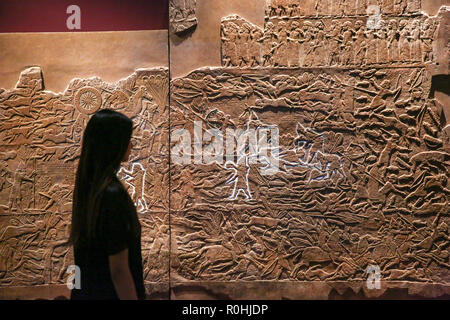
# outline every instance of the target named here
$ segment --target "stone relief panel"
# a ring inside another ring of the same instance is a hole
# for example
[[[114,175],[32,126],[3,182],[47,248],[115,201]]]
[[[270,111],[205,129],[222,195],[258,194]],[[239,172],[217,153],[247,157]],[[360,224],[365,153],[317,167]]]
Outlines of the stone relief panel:
[[[370,11],[386,15],[415,15],[420,14],[422,0],[313,0],[309,1],[289,0],[267,0],[266,14],[271,17],[275,16],[288,17],[315,16],[352,16],[365,15]],[[378,10],[373,8],[378,6]]]
[[[168,170],[168,151],[169,124],[168,93],[169,85],[168,68],[140,69],[125,79],[113,84],[107,83],[98,78],[74,79],[63,93],[55,93],[45,90],[42,70],[38,67],[32,67],[23,71],[15,88],[11,90],[0,89],[0,110],[2,120],[0,124],[0,171],[0,203],[0,249],[1,253],[0,286],[20,286],[57,283],[64,283],[67,276],[66,271],[68,265],[72,264],[72,252],[66,244],[70,225],[73,186],[83,131],[91,114],[102,108],[110,108],[124,113],[134,121],[133,137],[135,143],[128,162],[123,164],[118,173],[119,178],[123,181],[136,205],[143,228],[142,242],[146,282],[168,281],[168,211],[169,205]]]
[[[223,19],[221,28],[222,36],[222,66],[246,66],[251,67],[259,65],[271,67],[359,66],[366,65],[418,64],[432,61],[432,42],[436,37],[436,33],[440,19],[436,17],[429,17],[415,10],[413,16],[400,14],[388,15],[379,11],[369,11],[360,16],[352,14],[337,14],[322,16],[315,15],[310,12],[302,13],[287,8],[297,8],[295,1],[286,6],[274,1],[268,8],[263,32],[240,17],[232,16]],[[385,6],[374,4],[375,8],[385,8]],[[350,6],[350,2],[341,2]],[[247,44],[240,46],[240,42]],[[274,8],[285,8],[282,10]]]
[[[237,298],[256,297],[244,290],[251,287],[258,292],[257,297],[287,296],[299,299],[309,296],[306,284],[297,291],[286,284],[290,293],[282,294],[283,284],[344,282],[351,287],[356,283],[363,285],[369,265],[377,265],[388,287],[400,282],[416,293],[427,284],[439,285],[441,294],[449,292],[450,269],[449,248],[449,155],[443,106],[430,96],[432,81],[431,69],[438,65],[435,42],[449,42],[441,34],[448,20],[447,8],[443,7],[437,16],[431,17],[421,12],[421,1],[315,1],[267,0],[265,24],[263,29],[236,15],[223,16],[220,28],[222,68],[203,68],[171,81],[171,206],[172,228],[171,273],[174,291],[191,298],[189,286],[193,283],[218,297]],[[331,288],[325,285],[315,297],[326,298]],[[426,296],[437,296],[435,292],[420,292]],[[448,57],[448,47],[438,53]],[[265,293],[269,286],[279,293]],[[239,285],[245,293],[234,290]]]
[[[221,30],[222,51],[221,56],[223,66],[246,66],[253,67],[262,65],[262,52],[263,30],[257,26],[246,21],[242,18],[236,15],[232,15],[222,19]]]
[[[73,264],[73,257],[72,250],[65,244],[70,233],[70,215],[66,214],[45,213],[39,214],[1,215],[0,220],[1,225],[0,240],[1,259],[0,260],[0,286],[23,286],[64,283],[67,276],[66,271],[68,266]]]
[[[141,69],[117,83],[107,83],[99,78],[73,79],[63,93],[46,92],[41,68],[34,66],[23,71],[14,90],[0,89],[0,288],[65,283],[67,266],[73,264],[71,251],[66,244],[69,230],[73,183],[82,134],[90,115],[102,108],[113,108],[133,118],[135,146],[128,162],[123,165],[118,174],[135,202],[141,222],[144,275],[149,290],[176,291],[193,283],[222,298],[326,298],[334,285],[339,293],[364,284],[370,264],[380,267],[382,280],[428,297],[450,294],[450,262],[449,249],[450,141],[442,106],[431,95],[432,80],[429,68],[438,64],[435,43],[449,43],[442,22],[448,23],[448,8],[433,18],[421,13],[421,1],[367,0],[275,0],[267,1],[264,29],[234,14],[222,18],[220,33],[222,67],[200,69],[170,81],[168,68]],[[171,30],[178,35],[194,29],[196,0],[170,1]],[[449,54],[445,46],[439,54]],[[185,134],[174,134],[183,128]]]
[[[220,160],[207,164],[190,163],[172,166],[171,182],[172,192],[173,236],[176,240],[173,265],[176,280],[362,280],[367,266],[373,264],[379,265],[386,280],[448,282],[449,276],[449,179],[448,168],[450,155],[443,150],[441,122],[438,109],[425,93],[429,91],[430,80],[424,68],[358,69],[337,72],[332,69],[301,69],[281,72],[274,69],[254,70],[229,68],[198,71],[172,82],[171,128],[183,127],[194,134],[194,125],[200,123],[203,137],[211,128],[217,130],[278,127],[279,131],[279,146],[275,153],[279,164],[279,171],[273,175],[264,174],[265,163],[249,163],[253,153],[249,140],[245,142],[244,159]],[[201,143],[204,151],[211,142],[206,140]],[[172,141],[174,147],[181,141]]]
[[[196,9],[196,0],[170,0],[169,5],[169,19],[172,32],[176,34],[180,35],[186,32],[192,31],[197,26]]]

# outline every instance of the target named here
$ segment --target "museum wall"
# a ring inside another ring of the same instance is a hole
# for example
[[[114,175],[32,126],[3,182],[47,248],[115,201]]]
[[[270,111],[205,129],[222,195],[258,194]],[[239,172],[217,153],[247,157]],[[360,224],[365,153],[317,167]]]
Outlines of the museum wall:
[[[253,0],[249,1],[169,0],[169,29],[69,32],[0,33],[0,222],[0,298],[49,299],[68,297],[66,268],[73,264],[72,249],[66,245],[70,223],[72,192],[82,132],[90,115],[101,108],[113,108],[133,118],[136,146],[118,173],[138,208],[142,229],[144,274],[148,299],[292,299],[437,298],[450,296],[449,222],[450,107],[448,101],[448,33],[449,9],[443,1],[341,0]],[[367,282],[372,267],[380,271],[380,287],[371,287]]]

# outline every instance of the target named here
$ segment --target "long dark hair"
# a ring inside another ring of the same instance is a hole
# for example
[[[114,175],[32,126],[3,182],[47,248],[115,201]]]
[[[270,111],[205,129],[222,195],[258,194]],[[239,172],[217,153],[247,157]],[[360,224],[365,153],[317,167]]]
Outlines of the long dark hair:
[[[133,127],[132,121],[124,115],[118,112],[108,109],[102,109],[94,114],[89,121],[83,134],[81,154],[76,174],[75,186],[73,195],[71,232],[69,240],[69,244],[76,245],[81,241],[91,242],[95,237],[96,224],[99,216],[101,196],[106,188],[114,179],[128,148],[132,133]]]

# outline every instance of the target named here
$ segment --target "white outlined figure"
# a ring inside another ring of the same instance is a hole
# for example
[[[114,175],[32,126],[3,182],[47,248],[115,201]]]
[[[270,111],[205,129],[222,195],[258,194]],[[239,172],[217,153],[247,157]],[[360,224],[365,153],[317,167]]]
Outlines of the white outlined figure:
[[[231,132],[227,131],[227,143],[229,139],[239,141],[236,146],[236,155],[233,151],[227,147],[227,154],[226,161],[223,167],[227,170],[233,171],[231,175],[227,180],[225,184],[233,184],[232,194],[227,199],[231,201],[238,199],[239,195],[242,193],[246,201],[254,200],[250,189],[248,177],[251,169],[251,164],[261,164],[257,169],[261,175],[273,175],[279,172],[279,163],[280,159],[279,144],[279,128],[275,125],[268,125],[259,120],[259,118],[255,112],[249,112],[245,130]],[[233,160],[236,156],[237,161]]]
[[[283,160],[285,169],[288,171],[293,167],[302,167],[310,169],[309,175],[306,183],[308,184],[314,181],[319,181],[331,179],[335,177],[345,179],[346,175],[343,169],[343,162],[341,158],[338,154],[330,153],[325,152],[325,139],[324,134],[319,133],[312,129],[304,126],[300,123],[297,123],[296,130],[297,135],[294,140],[295,148],[288,151],[293,151],[297,156],[297,162]],[[337,185],[339,180],[335,180]]]
[[[131,198],[136,199],[135,204],[137,211],[142,214],[147,213],[149,209],[144,196],[146,171],[140,163],[136,162],[131,164],[131,170],[128,170],[123,167],[121,167],[118,173],[119,179],[124,181],[130,188]]]
[[[273,127],[269,129],[265,127],[263,128],[259,128],[258,131],[259,138],[257,144],[258,162],[263,165],[259,167],[260,175],[273,175],[279,172],[279,163],[281,159],[280,153],[279,142],[279,134],[278,127]],[[270,137],[268,137],[268,133],[270,133]]]
[[[326,175],[324,179],[330,179],[334,177],[332,176],[339,176],[342,178],[346,178],[346,175],[343,169],[343,165],[341,157],[336,154],[334,154],[324,153],[320,151],[316,153],[316,157],[320,163],[320,167],[322,171],[325,171]]]
[[[280,153],[279,142],[279,129],[277,125],[270,125],[262,122],[254,111],[249,111],[248,119],[245,132],[254,134],[254,140],[256,144],[253,149],[256,154],[251,154],[252,148],[248,148],[250,159],[250,165],[258,162],[264,165],[259,167],[259,170],[262,175],[275,175],[279,170]]]
[[[245,201],[249,201],[252,200],[252,195],[250,190],[248,178],[250,170],[250,164],[249,166],[248,156],[242,156],[237,160],[237,164],[231,161],[225,161],[224,168],[232,171],[232,175],[230,177],[226,182],[226,184],[234,184],[233,188],[232,193],[227,199],[231,201],[236,200],[240,193],[242,192],[245,197]],[[242,160],[240,159],[244,158],[244,164]]]

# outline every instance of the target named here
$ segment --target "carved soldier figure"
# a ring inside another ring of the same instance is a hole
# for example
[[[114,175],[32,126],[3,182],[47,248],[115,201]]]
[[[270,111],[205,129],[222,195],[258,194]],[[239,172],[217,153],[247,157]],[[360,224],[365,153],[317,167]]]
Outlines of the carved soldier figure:
[[[304,25],[304,38],[303,42],[301,46],[301,55],[302,65],[306,67],[311,66],[312,66],[313,62],[313,58],[311,54],[314,40],[313,27],[311,22],[305,20]]]
[[[432,19],[428,19],[424,21],[424,22],[421,29],[422,49],[422,61],[425,62],[429,62],[433,60],[433,50],[432,43],[434,36],[434,28]]]
[[[329,0],[328,3],[328,14],[332,16],[338,15],[337,14],[337,10],[336,12],[337,4],[336,2],[340,0]]]
[[[371,64],[375,64],[377,61],[377,42],[375,38],[375,31],[374,29],[370,29],[366,31],[367,43],[366,59],[366,63]]]
[[[354,62],[358,65],[363,64],[363,60],[365,59],[366,49],[367,49],[366,45],[364,28],[363,27],[363,23],[360,19],[355,22],[355,27],[354,48]]]
[[[387,63],[388,61],[388,49],[387,44],[388,46],[387,33],[385,21],[386,20],[381,20],[380,23],[380,29],[378,29],[376,33],[377,41],[377,50],[378,48],[377,61],[379,63]]]
[[[277,15],[278,1],[279,0],[273,0],[270,2],[269,9],[269,16],[275,16]]]
[[[400,15],[404,15],[406,12],[407,4],[407,0],[395,0],[394,8],[395,14]]]
[[[314,65],[317,66],[321,66],[325,65],[326,61],[327,46],[326,48],[327,43],[325,34],[324,30],[324,26],[322,22],[317,22],[315,26],[316,34],[316,39],[315,46],[313,50],[314,60]]]
[[[276,16],[281,17],[286,14],[286,8],[287,4],[285,0],[278,0],[276,11]]]
[[[334,20],[333,20],[330,26],[332,28],[331,29],[327,34],[328,41],[329,45],[328,52],[328,62],[327,60],[328,65],[333,66],[338,65],[340,61],[339,62],[340,52],[340,45],[341,41],[340,38],[341,30],[341,26],[338,21]]]
[[[399,60],[403,62],[409,62],[411,59],[411,51],[409,39],[410,39],[410,34],[409,30],[408,21],[406,20],[401,20],[399,26],[400,31],[399,34],[400,35],[399,40]]]
[[[300,30],[298,21],[293,21],[291,22],[290,31],[288,39],[288,63],[290,67],[295,67],[299,66],[299,40],[302,35]]]
[[[367,10],[367,0],[356,0],[355,13],[358,15],[365,15]]]
[[[336,0],[338,3],[338,9],[337,14],[338,14],[344,17],[345,16],[347,15],[347,10],[348,12],[347,5],[348,7],[347,2],[349,1],[345,0]]]
[[[398,53],[397,26],[397,21],[393,19],[389,21],[388,34],[387,33],[388,46],[389,62],[394,62],[398,61],[399,55],[398,57]]]
[[[386,106],[386,100],[389,96],[393,96],[397,94],[401,88],[401,87],[396,88],[391,91],[391,80],[383,80],[380,86],[372,79],[371,82],[378,92],[376,96],[372,99],[371,103],[367,106],[359,108],[355,111],[355,114],[361,114],[361,112],[369,112],[370,110],[371,115],[373,112],[378,113],[382,112]],[[361,125],[365,127],[365,124]]]
[[[356,0],[345,0],[344,3],[344,12],[346,16],[350,16],[355,14],[355,12]]]
[[[224,66],[238,66],[238,60],[236,44],[237,35],[236,34],[238,28],[236,24],[229,22],[231,23],[224,24],[222,30],[222,50],[223,60]]]
[[[346,21],[343,26],[343,30],[341,47],[342,49],[341,60],[341,64],[344,65],[349,65],[353,64],[353,35],[352,24],[350,21]]]
[[[316,0],[315,3],[314,10],[315,8],[315,15],[317,16],[321,15],[325,15],[327,14],[328,4],[328,0]]]
[[[246,23],[239,28],[238,34],[238,38],[236,46],[237,46],[238,56],[239,61],[238,65],[241,66],[247,66],[249,63],[249,42],[250,36],[249,32],[250,26]]]
[[[382,0],[382,12],[385,14],[393,14],[394,12],[394,0]]]
[[[421,0],[408,0],[407,3],[407,7],[406,9],[407,13],[412,14],[420,12],[421,8]]]
[[[299,15],[299,8],[297,4],[295,3],[294,3],[291,5],[291,9],[289,13],[289,16],[294,18],[295,17],[299,17],[300,13]]]
[[[276,66],[287,66],[288,64],[287,59],[288,61],[288,36],[286,24],[284,21],[280,21],[278,25],[277,31],[278,47],[275,54],[274,55],[274,62]]]
[[[303,3],[299,3],[299,4],[296,8],[296,14],[294,14],[294,16],[296,15],[300,16],[304,16],[308,14],[307,11],[307,5],[306,7]]]
[[[36,171],[28,172],[25,163],[21,163],[14,173],[14,181],[11,190],[9,198],[9,209],[20,213],[27,209],[33,208],[34,196],[32,186],[35,182]]]
[[[261,40],[262,42],[263,66],[273,65],[273,52],[272,54],[273,45],[275,37],[274,30],[274,25],[273,23],[269,21],[266,25],[266,29],[264,33],[264,36]]]
[[[292,5],[288,5],[285,9],[286,15],[288,17],[292,17],[294,12],[294,7]]]
[[[261,49],[262,33],[259,29],[255,28],[251,29],[250,38],[251,40],[249,50],[250,61],[250,65],[252,68],[255,64],[257,66],[261,65]]]
[[[421,61],[422,54],[421,51],[421,45],[420,32],[421,34],[420,21],[415,19],[412,23],[411,34],[411,60],[416,61]]]

